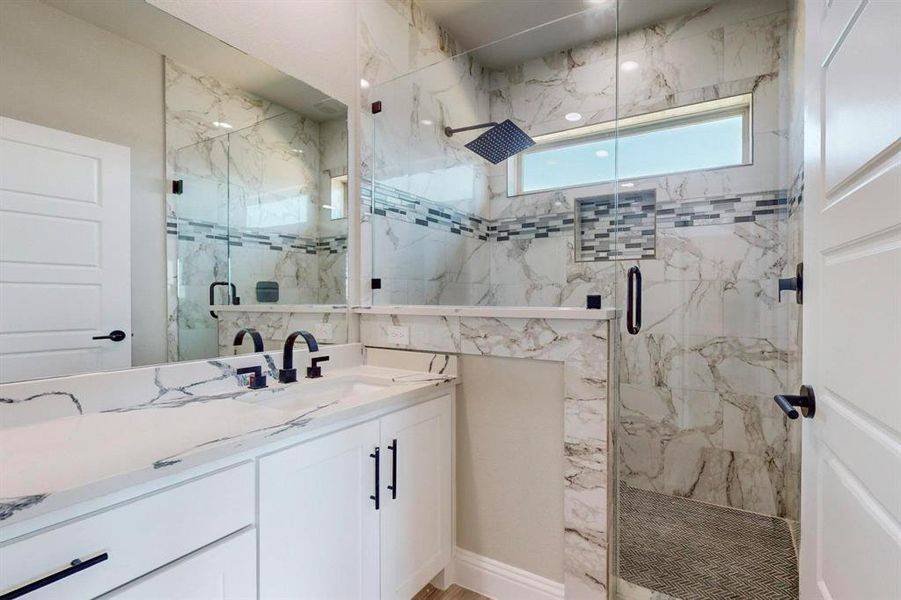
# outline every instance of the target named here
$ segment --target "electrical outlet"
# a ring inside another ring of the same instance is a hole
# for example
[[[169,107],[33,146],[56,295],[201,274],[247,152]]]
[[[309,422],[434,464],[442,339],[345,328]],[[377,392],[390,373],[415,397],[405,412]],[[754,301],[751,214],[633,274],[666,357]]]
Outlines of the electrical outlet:
[[[326,323],[320,323],[314,326],[313,334],[316,339],[321,342],[329,343],[334,341],[335,329],[334,324]]]
[[[400,345],[409,345],[410,341],[410,331],[408,326],[388,326],[384,329],[389,343]]]

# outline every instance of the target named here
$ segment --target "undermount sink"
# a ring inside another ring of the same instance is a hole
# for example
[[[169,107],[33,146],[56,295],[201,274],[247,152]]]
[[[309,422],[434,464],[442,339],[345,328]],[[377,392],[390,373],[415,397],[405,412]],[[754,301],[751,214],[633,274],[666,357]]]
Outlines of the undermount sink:
[[[297,384],[292,384],[271,394],[256,394],[251,398],[237,400],[263,406],[270,408],[293,411],[309,409],[334,403],[352,396],[366,395],[395,385],[391,380],[383,378],[359,375],[345,375],[331,378],[327,377],[314,381],[306,380]]]

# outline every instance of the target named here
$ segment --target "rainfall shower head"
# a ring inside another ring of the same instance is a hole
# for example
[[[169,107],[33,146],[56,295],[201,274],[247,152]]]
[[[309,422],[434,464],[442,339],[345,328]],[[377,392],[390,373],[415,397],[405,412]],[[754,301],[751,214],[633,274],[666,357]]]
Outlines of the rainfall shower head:
[[[489,127],[492,127],[464,146],[470,150],[481,156],[493,164],[497,164],[510,157],[536,144],[525,132],[508,119],[499,124],[494,122],[454,129],[446,126],[445,134],[449,137],[458,132]]]

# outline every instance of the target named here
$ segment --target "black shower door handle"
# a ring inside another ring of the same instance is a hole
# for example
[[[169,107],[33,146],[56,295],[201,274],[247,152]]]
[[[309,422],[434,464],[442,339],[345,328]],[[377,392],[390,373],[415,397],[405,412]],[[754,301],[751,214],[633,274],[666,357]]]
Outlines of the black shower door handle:
[[[641,325],[642,299],[642,279],[639,267],[634,266],[629,269],[627,287],[627,329],[630,334],[635,335],[640,331]]]

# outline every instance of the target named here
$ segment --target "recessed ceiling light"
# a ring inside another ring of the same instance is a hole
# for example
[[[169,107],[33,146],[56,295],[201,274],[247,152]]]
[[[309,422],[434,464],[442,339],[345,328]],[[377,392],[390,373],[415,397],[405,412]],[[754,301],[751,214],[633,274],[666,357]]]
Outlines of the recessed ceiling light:
[[[434,124],[435,123],[431,120],[427,119],[422,119],[421,121],[420,119],[420,124],[424,126],[430,126]]]
[[[363,89],[367,89],[370,87],[370,83],[368,80],[364,79],[360,79],[360,87]]]
[[[629,188],[634,187],[635,184],[631,182],[625,182],[620,184],[620,186],[624,188]]]
[[[334,208],[332,205],[324,204],[322,205],[321,205],[323,209],[329,209],[329,210]]]
[[[621,63],[620,67],[623,72],[631,72],[635,71],[639,68],[639,64],[635,61],[625,61]]]
[[[214,127],[225,129],[232,129],[233,127],[232,125],[226,122],[222,121],[215,121],[213,122],[212,123]]]
[[[609,152],[608,151],[603,149],[598,149],[600,150],[595,151],[595,155],[600,158],[605,158],[609,156]]]
[[[579,113],[575,112],[571,112],[566,114],[564,118],[568,121],[572,122],[576,122],[581,120],[583,116]]]

